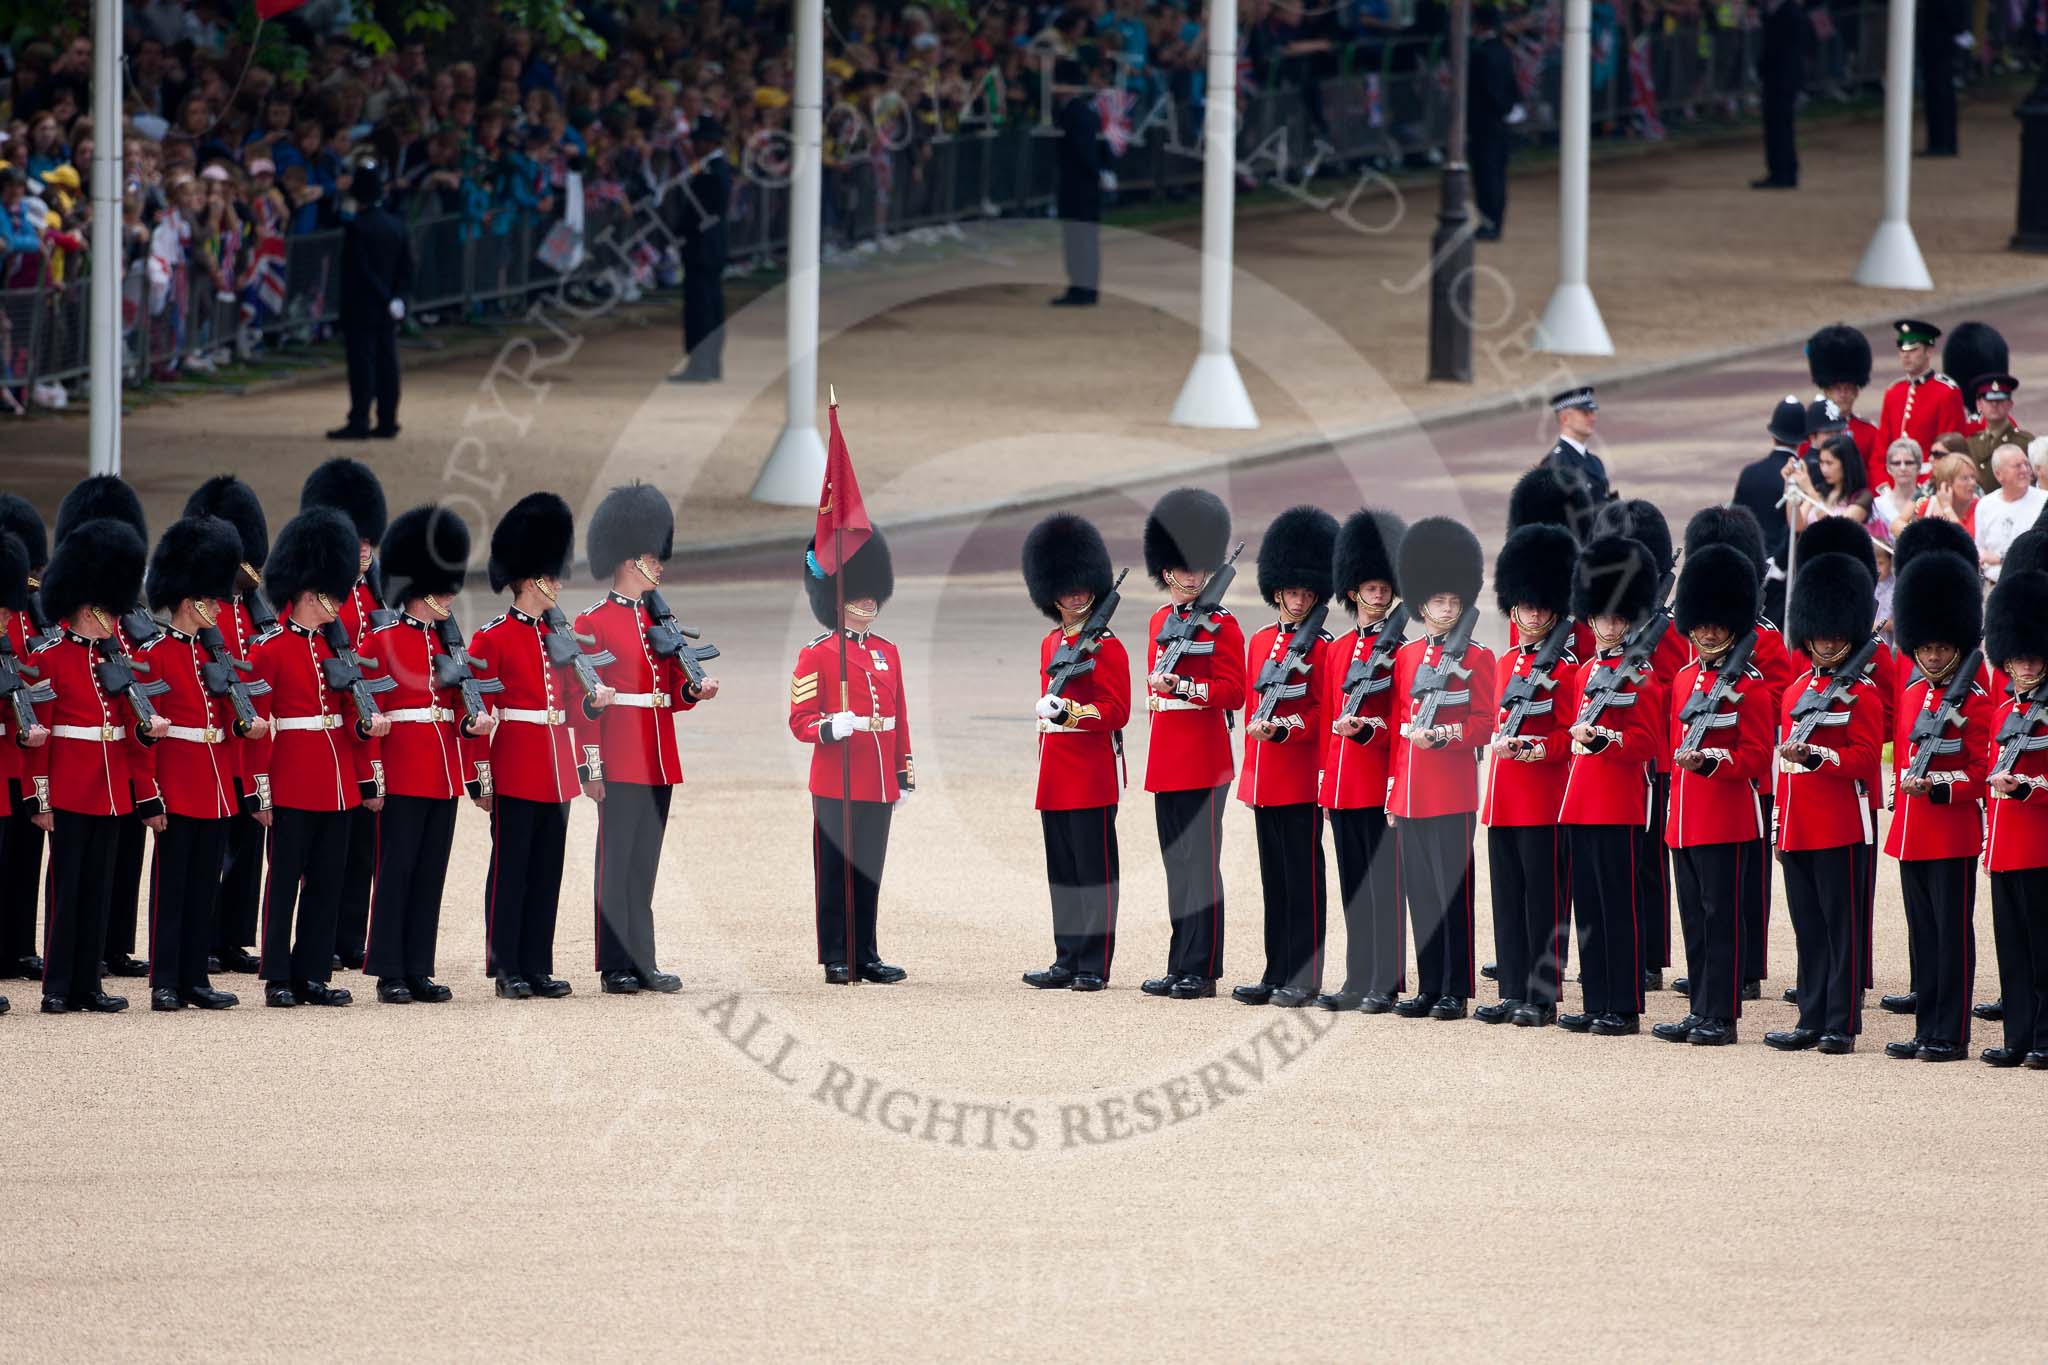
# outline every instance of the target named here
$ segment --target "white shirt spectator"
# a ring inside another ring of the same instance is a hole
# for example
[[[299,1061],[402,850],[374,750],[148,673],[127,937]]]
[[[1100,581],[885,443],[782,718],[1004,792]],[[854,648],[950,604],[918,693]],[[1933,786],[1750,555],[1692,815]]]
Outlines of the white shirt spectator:
[[[1975,536],[1980,558],[1985,562],[1984,575],[1990,581],[1997,582],[2005,553],[2018,535],[2031,529],[2048,503],[2048,494],[2038,487],[2024,488],[2020,497],[2009,500],[2002,489],[1980,499],[1976,505]]]

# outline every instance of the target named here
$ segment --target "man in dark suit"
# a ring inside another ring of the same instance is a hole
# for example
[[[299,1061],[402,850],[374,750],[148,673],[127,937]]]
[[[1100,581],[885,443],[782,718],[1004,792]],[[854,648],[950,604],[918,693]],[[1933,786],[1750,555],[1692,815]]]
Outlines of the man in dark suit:
[[[383,174],[381,164],[367,160],[356,168],[349,190],[357,209],[345,226],[340,261],[339,321],[345,351],[350,398],[346,424],[327,433],[329,439],[395,438],[399,431],[397,412],[401,393],[396,336],[412,281],[413,263],[408,231],[398,217],[382,205]],[[377,425],[369,426],[373,401]]]
[[[1507,169],[1510,146],[1509,119],[1520,99],[1510,50],[1501,35],[1499,10],[1493,5],[1477,5],[1471,15],[1476,40],[1471,55],[1468,82],[1468,150],[1475,205],[1484,222],[1474,235],[1479,240],[1499,240],[1504,222],[1507,192]]]
[[[1099,231],[1102,206],[1101,172],[1104,166],[1100,121],[1092,94],[1102,83],[1100,66],[1092,75],[1078,61],[1062,59],[1055,64],[1053,79],[1055,96],[1059,99],[1056,207],[1061,224],[1064,256],[1070,288],[1052,301],[1053,306],[1093,306],[1097,303],[1100,269]]]
[[[1587,448],[1596,426],[1598,406],[1593,386],[1584,385],[1553,395],[1551,405],[1559,423],[1560,436],[1543,460],[1571,495],[1582,498],[1595,508],[1613,498],[1603,460]]]
[[[692,149],[696,162],[686,184],[681,207],[680,256],[683,267],[683,322],[687,364],[670,378],[676,382],[715,382],[722,379],[723,328],[725,323],[724,274],[728,260],[727,215],[731,190],[731,167],[724,154],[724,132],[715,117],[700,116],[692,131]]]
[[[1768,564],[1763,599],[1763,614],[1772,621],[1783,621],[1790,532],[1787,509],[1778,505],[1784,494],[1786,462],[1797,458],[1797,447],[1809,436],[1807,407],[1790,394],[1778,402],[1766,429],[1774,444],[1768,453],[1746,464],[1740,471],[1732,503],[1753,512],[1761,528]],[[1810,457],[1810,470],[1817,479],[1817,455]]]
[[[1917,15],[1916,52],[1920,62],[1927,141],[1922,155],[1930,157],[1953,157],[1958,155],[1957,102],[1954,81],[1954,59],[1959,37],[1969,34],[1971,14],[1967,0],[1923,0]]]
[[[1811,28],[1799,0],[1769,0],[1763,21],[1757,66],[1761,87],[1764,142],[1767,176],[1751,183],[1754,189],[1788,189],[1798,187],[1798,168],[1795,131],[1796,104],[1805,78],[1805,49]]]

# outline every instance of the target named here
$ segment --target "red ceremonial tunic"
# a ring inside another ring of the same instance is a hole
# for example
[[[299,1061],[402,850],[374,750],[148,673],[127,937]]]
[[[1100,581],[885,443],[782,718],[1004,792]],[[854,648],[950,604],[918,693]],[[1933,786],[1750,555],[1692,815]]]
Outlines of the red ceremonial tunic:
[[[1901,378],[1890,385],[1884,394],[1879,425],[1879,452],[1903,435],[1919,442],[1924,458],[1931,457],[1935,440],[1943,434],[1964,431],[1966,420],[1964,399],[1959,385],[1946,374],[1931,371],[1917,379]],[[1873,490],[1883,485],[1873,481]],[[1887,474],[1882,482],[1891,482]]]
[[[1713,761],[1697,773],[1673,764],[1665,837],[1667,846],[1675,849],[1752,840],[1767,836],[1757,794],[1770,775],[1774,727],[1780,693],[1771,689],[1762,671],[1753,662],[1745,669],[1732,704],[1723,701],[1712,717],[1699,749]],[[1716,687],[1720,675],[1697,659],[1678,673],[1670,692],[1665,748],[1676,751],[1691,727],[1678,719],[1690,697]]]
[[[32,655],[31,663],[56,693],[54,700],[35,707],[38,720],[53,732],[43,747],[22,751],[24,787],[42,809],[98,816],[163,813],[145,744],[136,735],[132,710],[122,697],[108,695],[99,686],[93,642],[65,628]]]
[[[1185,652],[1176,668],[1176,676],[1187,681],[1193,694],[1187,697],[1161,697],[1147,689],[1146,704],[1151,715],[1144,789],[1153,792],[1208,789],[1228,784],[1236,772],[1226,715],[1243,705],[1248,690],[1244,673],[1245,643],[1240,626],[1226,609],[1217,609],[1215,629],[1196,644],[1213,646],[1205,653]],[[1147,678],[1151,676],[1162,650],[1155,640],[1171,611],[1186,614],[1187,608],[1166,604],[1156,610],[1148,623]]]
[[[674,714],[694,707],[683,668],[675,658],[657,658],[647,644],[646,631],[653,619],[641,600],[611,592],[575,619],[576,632],[596,639],[591,652],[611,651],[616,661],[597,668],[600,679],[618,693],[611,705],[593,719],[577,707],[579,743],[599,746],[606,781],[653,786],[674,786],[683,782]]]
[[[22,780],[26,753],[20,747],[21,736],[17,734],[13,709],[10,703],[0,707],[0,739],[0,808],[12,804],[7,799],[7,782]],[[27,641],[28,621],[24,612],[12,612],[5,628],[6,634],[18,664],[34,667]],[[33,685],[39,682],[38,678],[24,671],[21,678],[25,684]],[[7,814],[6,810],[0,809],[0,815]]]
[[[1757,639],[1751,655],[1750,665],[1760,673],[1770,698],[1770,714],[1775,715],[1776,703],[1791,685],[1799,670],[1795,667],[1781,630],[1773,623],[1759,617],[1756,626]]]
[[[1389,786],[1389,760],[1395,743],[1392,716],[1395,695],[1392,668],[1371,683],[1358,714],[1371,722],[1354,737],[1344,737],[1329,731],[1345,704],[1344,681],[1354,662],[1363,662],[1375,648],[1386,623],[1382,621],[1364,625],[1334,639],[1326,649],[1324,666],[1315,670],[1322,675],[1325,738],[1318,801],[1325,809],[1375,809],[1385,807]]]
[[[1777,848],[1785,852],[1827,849],[1874,842],[1874,801],[1882,796],[1881,762],[1885,716],[1889,709],[1885,685],[1868,675],[1854,683],[1847,700],[1834,703],[1807,743],[1820,754],[1821,762],[1811,769],[1780,761],[1776,782]],[[1833,677],[1808,671],[1785,693],[1779,709],[1777,740],[1785,741],[1797,725],[1792,708],[1806,692],[1825,692]]]
[[[268,806],[325,813],[353,809],[366,797],[376,796],[377,741],[362,738],[348,692],[327,687],[323,664],[334,656],[320,633],[287,620],[279,631],[256,644],[251,659],[256,677],[269,684],[271,692],[255,699],[259,712],[273,720],[272,735],[249,743],[246,769],[258,801],[267,786]]]
[[[1115,737],[1129,721],[1132,691],[1129,658],[1123,644],[1106,632],[1094,651],[1095,667],[1071,680],[1062,693],[1069,705],[1061,720],[1038,720],[1038,779],[1034,807],[1039,810],[1089,809],[1119,804],[1122,781]],[[1038,677],[1039,696],[1049,687],[1051,660],[1066,636],[1062,628],[1054,627],[1041,641]]]
[[[1488,754],[1488,781],[1480,819],[1490,827],[1552,826],[1558,822],[1571,760],[1569,728],[1575,718],[1568,703],[1575,694],[1579,661],[1569,647],[1552,671],[1553,686],[1526,711],[1517,732],[1520,737],[1538,742],[1541,747],[1535,758],[1513,758],[1494,750]],[[1543,642],[1513,648],[1504,661],[1508,667],[1499,692],[1504,696],[1515,679],[1527,676]],[[1499,734],[1507,718],[1507,707],[1498,706],[1494,732]]]
[[[239,811],[237,781],[242,771],[243,741],[234,734],[232,706],[226,698],[214,697],[206,691],[201,669],[205,656],[193,637],[167,628],[140,651],[138,658],[150,666],[149,680],[167,682],[171,690],[152,699],[156,709],[173,727],[171,734],[143,749],[144,761],[152,772],[169,814],[196,819],[226,819]]]
[[[1593,723],[1606,734],[1597,736],[1601,746],[1590,752],[1572,753],[1558,822],[1567,825],[1622,825],[1644,830],[1649,824],[1653,759],[1662,737],[1663,721],[1653,706],[1657,693],[1647,679],[1626,686]],[[1583,709],[1586,690],[1591,687],[1602,663],[1620,659],[1618,650],[1607,661],[1597,657],[1582,663],[1575,671],[1570,694],[1563,704],[1567,731],[1576,724]]]
[[[378,696],[380,711],[391,721],[390,731],[379,742],[387,795],[443,800],[460,796],[474,776],[466,757],[460,729],[464,719],[459,690],[434,686],[434,660],[446,652],[430,624],[403,612],[395,623],[370,631],[359,653],[364,660],[379,664],[370,676],[391,678],[397,687]]]
[[[1446,697],[1437,714],[1436,724],[1460,726],[1459,734],[1442,748],[1424,749],[1412,743],[1402,734],[1421,704],[1411,695],[1418,670],[1441,660],[1443,635],[1409,641],[1400,648],[1395,660],[1393,714],[1397,719],[1388,812],[1398,818],[1423,818],[1476,811],[1478,803],[1478,755],[1490,737],[1496,695],[1496,661],[1491,651],[1475,643],[1467,647],[1461,664],[1470,671],[1462,686]]]
[[[1667,627],[1651,657],[1649,678],[1645,680],[1645,687],[1656,692],[1656,714],[1664,715],[1678,673],[1697,656],[1689,640],[1679,632],[1674,623]],[[1656,746],[1654,769],[1657,773],[1668,774],[1672,771],[1671,752],[1667,746],[1661,743]],[[1583,658],[1592,657],[1591,652],[1579,656]]]
[[[2009,795],[1990,791],[1988,802],[1989,831],[1987,845],[1987,872],[1996,873],[2048,867],[2048,727],[2036,726],[2011,769],[2024,783]],[[1995,736],[2003,727],[2007,716],[2019,706],[2010,695],[2000,703],[1990,732]],[[1995,740],[1991,758],[1997,757]]]
[[[1885,849],[1888,856],[1904,861],[1978,857],[1983,845],[1983,803],[1990,760],[1992,699],[1981,681],[1974,682],[1960,709],[1964,718],[1959,734],[1953,721],[1945,727],[1939,742],[1943,750],[1932,759],[1927,774],[1937,785],[1925,796],[1899,791]],[[1897,714],[1893,745],[1894,780],[1904,776],[1918,750],[1909,737],[1920,712],[1938,708],[1944,689],[1918,677],[1907,687]]]
[[[1247,734],[1243,772],[1238,785],[1238,798],[1248,806],[1284,806],[1317,802],[1326,727],[1322,693],[1333,638],[1325,630],[1308,649],[1309,672],[1292,674],[1287,681],[1307,684],[1302,696],[1278,701],[1271,719],[1282,727],[1273,739],[1260,739]],[[1244,719],[1247,726],[1262,703],[1252,685],[1267,662],[1279,662],[1291,647],[1296,627],[1277,623],[1259,629],[1248,643],[1246,662],[1247,690]]]
[[[468,647],[480,675],[498,678],[506,690],[491,696],[500,723],[487,740],[464,739],[464,757],[472,769],[477,762],[490,763],[492,794],[536,802],[559,803],[573,799],[580,791],[580,763],[586,758],[577,750],[574,713],[583,709],[585,699],[572,662],[555,668],[548,663],[545,643],[546,629],[539,620],[515,608],[481,627]]]
[[[374,625],[373,613],[382,609],[366,580],[360,577],[346,599],[337,605],[337,617],[357,653],[361,655],[366,640]]]
[[[848,695],[845,708],[855,713],[860,725],[843,741],[834,742],[824,721],[841,709],[838,641],[830,631],[813,639],[799,654],[792,672],[789,726],[796,739],[813,746],[809,790],[816,797],[890,803],[899,797],[903,776],[913,774],[902,663],[896,646],[874,632],[847,632]],[[843,794],[841,743],[850,745],[852,792]]]

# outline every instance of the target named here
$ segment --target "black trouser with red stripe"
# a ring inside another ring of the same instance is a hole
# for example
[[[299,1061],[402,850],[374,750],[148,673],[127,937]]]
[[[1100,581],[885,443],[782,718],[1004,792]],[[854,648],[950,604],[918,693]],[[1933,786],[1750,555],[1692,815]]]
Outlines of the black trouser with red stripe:
[[[2015,1052],[2048,1052],[2048,867],[1991,873],[1990,877],[1994,933],[2004,1011],[2004,1045]]]
[[[1874,859],[1874,849],[1860,843],[1828,849],[1787,851],[1781,857],[1788,907],[1798,951],[1797,984],[1798,1027],[1822,1033],[1852,1035],[1860,1033],[1863,960],[1861,899],[1865,864]]]
[[[499,795],[492,800],[492,861],[486,887],[486,974],[532,978],[552,976],[552,958],[570,803],[533,801]]]
[[[377,978],[431,978],[434,974],[441,903],[460,799],[388,795],[380,823],[372,909],[366,932],[366,973]]]
[[[1768,861],[1763,859],[1761,842],[1753,840],[1732,843],[1707,844],[1674,850],[1674,879],[1685,946],[1690,993],[1690,1012],[1706,1018],[1734,1021],[1741,1017],[1741,982],[1748,979],[1750,921],[1744,892],[1756,882],[1760,860],[1768,879]]]
[[[1323,812],[1318,804],[1309,802],[1279,806],[1256,806],[1253,810],[1263,892],[1266,965],[1261,981],[1276,988],[1292,988],[1318,995],[1322,985],[1327,909],[1326,871],[1322,843]]]
[[[611,781],[605,783],[605,800],[599,804],[598,863],[594,894],[596,921],[596,968],[600,973],[631,972],[647,977],[657,970],[652,902],[674,787]]]
[[[336,917],[333,953],[347,966],[352,968],[363,961],[373,879],[378,858],[379,814],[359,805],[349,815],[347,845],[341,875]]]
[[[102,952],[104,957],[133,954],[136,943],[143,866],[145,861],[147,830],[140,816],[131,814],[120,817],[112,876],[107,926]]]
[[[1740,974],[1743,981],[1761,981],[1768,976],[1768,932],[1772,906],[1772,883],[1770,851],[1775,847],[1774,796],[1758,791],[1763,837],[1745,843],[1749,852],[1743,864],[1743,877],[1740,883]]]
[[[45,970],[42,995],[79,1001],[99,993],[121,826],[130,816],[88,815],[59,810],[54,813],[46,889]]]
[[[262,894],[265,831],[252,815],[238,813],[228,821],[227,840],[216,914],[215,950],[237,947],[246,948],[256,943]]]
[[[156,836],[151,874],[150,953],[152,988],[186,991],[210,986],[207,961],[215,939],[214,920],[228,833],[228,820],[171,815],[167,819],[166,828]]]
[[[1225,893],[1220,868],[1222,821],[1228,798],[1228,783],[1217,787],[1155,793],[1155,823],[1165,868],[1171,929],[1167,974],[1215,980],[1221,973],[1225,943]]]
[[[35,808],[32,785],[16,778],[9,783],[10,812],[0,824],[0,971],[11,971],[20,959],[37,954],[37,908],[43,881],[44,831],[33,823]]]
[[[1970,1042],[1971,1006],[1975,967],[1974,911],[1977,885],[1977,858],[1970,857],[1898,861],[1917,979],[1916,1037],[1924,1041],[1940,1041],[1966,1045]]]
[[[1113,957],[1120,886],[1119,854],[1116,830],[1117,804],[1088,808],[1040,811],[1052,910],[1055,947],[1054,965],[1078,974],[1093,974],[1108,980]]]
[[[1635,897],[1636,825],[1565,825],[1584,1011],[1591,1014],[1641,1015],[1643,1002],[1640,949],[1637,944],[1637,915]],[[1681,908],[1684,902],[1682,874],[1679,880]]]
[[[350,811],[309,811],[279,807],[272,809],[268,843],[269,866],[262,911],[259,977],[268,984],[287,987],[304,982],[327,982],[330,978],[342,870],[346,859]]]
[[[1665,840],[1671,774],[1653,771],[1649,826],[1638,837],[1636,872],[1636,899],[1642,971],[1659,971],[1671,965],[1671,938],[1670,853]]]
[[[814,796],[814,892],[819,963],[858,966],[881,961],[877,944],[879,888],[884,869],[893,808],[892,802],[855,800],[844,803],[839,799]],[[849,959],[846,932],[846,897],[848,857],[841,850],[851,854],[855,957]],[[850,806],[850,844],[844,841],[845,806]]]
[[[1388,824],[1383,807],[1329,810],[1347,933],[1345,992],[1391,994],[1405,988],[1406,950],[1400,894],[1398,840],[1387,841]]]
[[[1488,829],[1491,896],[1500,999],[1555,1007],[1561,996],[1562,973],[1569,956],[1569,865],[1565,835],[1559,825],[1492,827]]]
[[[1396,820],[1403,894],[1416,947],[1418,967],[1417,992],[1424,996],[1470,999],[1475,993],[1473,871],[1474,814],[1468,812],[1429,817]]]

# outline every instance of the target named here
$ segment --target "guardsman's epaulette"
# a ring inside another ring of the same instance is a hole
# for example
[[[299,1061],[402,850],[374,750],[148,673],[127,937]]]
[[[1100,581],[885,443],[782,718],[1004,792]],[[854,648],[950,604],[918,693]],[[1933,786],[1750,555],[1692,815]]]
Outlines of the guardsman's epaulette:
[[[140,653],[148,653],[170,637],[167,631],[152,637],[141,645],[135,652]]]
[[[47,651],[63,641],[65,637],[60,633],[56,633],[45,639],[31,650],[31,654],[39,654]]]
[[[805,646],[806,649],[812,648],[831,638],[834,632],[828,630],[819,634],[807,642]]]
[[[479,633],[494,629],[508,620],[508,614],[503,613],[488,621],[479,629]]]
[[[1228,608],[1218,605],[1213,612],[1214,615],[1227,617],[1232,615]]]
[[[1759,615],[1756,620],[1755,624],[1757,628],[1774,631],[1778,631],[1779,627],[1767,617]]]
[[[1754,662],[1745,664],[1744,678],[1762,680],[1764,676],[1760,669]]]
[[[893,643],[886,637],[882,636],[877,632],[870,630],[866,638],[869,644],[877,644],[884,645],[894,648]]]
[[[1317,637],[1320,641],[1327,642],[1333,641],[1334,637],[1330,631],[1326,628],[1318,628]]]
[[[578,620],[582,616],[591,614],[607,604],[612,599],[607,595],[598,599],[578,614]]]
[[[1930,377],[1944,384],[1960,393],[1961,389],[1959,383],[1950,376],[1943,372],[1937,372]]]
[[[394,620],[372,627],[368,634],[373,635],[388,631],[396,627],[401,624],[401,620]]]

